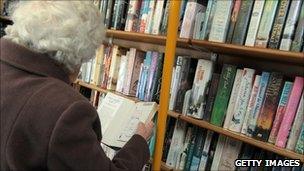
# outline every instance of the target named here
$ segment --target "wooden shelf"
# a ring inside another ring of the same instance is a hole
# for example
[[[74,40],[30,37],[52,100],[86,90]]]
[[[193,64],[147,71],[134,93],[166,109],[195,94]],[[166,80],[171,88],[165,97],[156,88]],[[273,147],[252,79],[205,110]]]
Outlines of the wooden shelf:
[[[132,96],[128,96],[118,92],[110,90],[104,89],[95,85],[90,84],[82,81],[83,80],[78,80],[74,82],[76,83],[74,84],[77,84],[84,87],[94,90],[99,92],[106,93],[110,92],[115,94],[126,98],[132,100],[136,102],[137,102],[141,101],[137,98]]]
[[[0,20],[2,21],[11,22],[13,21],[9,18],[11,17],[5,16],[0,15]]]
[[[201,120],[195,119],[169,110],[168,115],[174,117],[192,124],[218,133],[224,135],[241,141],[247,143],[265,150],[267,150],[286,157],[294,159],[300,159],[302,163],[303,161],[304,163],[304,155],[299,154],[287,149],[281,148],[274,145],[270,143],[264,142],[244,135],[240,133],[236,133],[232,131],[211,124],[211,123]]]

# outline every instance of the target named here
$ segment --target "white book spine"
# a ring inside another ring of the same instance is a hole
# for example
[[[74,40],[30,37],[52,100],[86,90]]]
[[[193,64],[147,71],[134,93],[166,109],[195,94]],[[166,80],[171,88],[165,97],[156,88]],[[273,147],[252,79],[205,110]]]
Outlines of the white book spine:
[[[121,57],[121,61],[119,69],[118,78],[116,89],[117,92],[122,92],[123,86],[123,85],[127,71],[127,69],[128,59],[126,55],[122,55]]]
[[[209,155],[208,157],[208,154],[209,152],[212,139],[213,133],[212,131],[208,130],[207,132],[206,139],[204,145],[203,151],[202,154],[200,161],[199,168],[198,170],[200,171],[204,171],[206,168],[207,163]]]
[[[178,86],[181,80],[181,70],[183,62],[183,57],[179,56],[178,57],[176,64],[174,76],[171,87],[172,87],[171,89],[171,93],[169,105],[169,110],[173,110],[175,106],[176,97],[177,97]]]
[[[178,170],[183,170],[185,165],[187,156],[186,151],[191,140],[192,134],[192,128],[190,127],[188,127],[184,142],[183,141],[183,146],[179,155],[178,156],[177,162],[176,163],[176,167],[174,167]]]
[[[151,33],[151,31],[153,23],[153,17],[155,5],[155,0],[150,0],[149,3],[149,10],[147,20],[147,25],[146,25],[144,33],[149,34]]]
[[[94,81],[95,75],[98,73],[95,73],[95,69],[97,66],[96,59],[96,55],[92,60],[92,64],[91,68],[92,66],[91,71],[90,84],[94,84],[95,83],[95,79]]]
[[[188,106],[189,108],[189,103],[191,95],[192,90],[188,90],[185,94],[183,105],[182,114],[185,115],[187,114]]]
[[[250,23],[248,29],[245,45],[248,46],[254,46],[254,45],[256,38],[262,14],[265,2],[265,0],[257,0],[259,1],[255,1],[253,9],[251,16]]]
[[[290,150],[294,150],[298,139],[300,135],[302,124],[304,121],[304,93],[302,93],[301,99],[298,107],[296,117],[295,117],[293,125],[291,130],[289,136],[288,142],[286,148]]]
[[[153,19],[152,34],[157,35],[159,34],[159,31],[162,18],[164,10],[163,5],[164,7],[164,2],[163,0],[159,1],[159,0],[156,3],[156,7],[155,11],[153,15]]]
[[[226,138],[226,142],[224,148],[223,153],[222,153],[219,165],[218,170],[235,170],[235,160],[237,159],[241,149],[242,143],[243,142],[230,138]]]
[[[129,57],[128,61],[127,70],[126,77],[124,83],[123,89],[123,93],[128,95],[129,93],[130,88],[131,84],[131,80],[132,76],[133,68],[135,60],[136,50],[135,48],[130,48],[130,50],[128,54],[128,59]]]
[[[192,38],[194,28],[194,24],[195,16],[200,9],[204,7],[202,5],[197,3],[197,2],[188,1],[187,3],[185,12],[182,24],[180,35],[181,38]]]
[[[225,42],[226,40],[227,31],[229,26],[231,12],[233,5],[233,1],[231,0],[226,0],[224,1],[218,1],[216,5],[214,18],[213,19],[212,23],[209,37],[209,41],[220,42]]]
[[[256,75],[255,78],[255,79],[251,93],[250,99],[247,107],[246,114],[244,120],[244,124],[243,122],[241,133],[243,134],[247,134],[248,120],[249,116],[252,115],[253,110],[255,102],[258,92],[258,90],[260,82],[260,75]]]
[[[294,34],[295,28],[298,18],[300,12],[301,2],[302,1],[295,1],[295,0],[291,2],[291,4],[288,15],[285,25],[283,35],[280,46],[280,50],[284,50],[289,51],[290,49]]]
[[[239,89],[238,97],[236,101],[236,108],[231,121],[230,124],[229,129],[236,132],[241,132],[241,130],[245,115],[249,100],[254,78],[255,70],[253,69],[248,68],[244,68],[242,79],[240,86],[240,91]]]
[[[204,23],[205,17],[205,12],[203,11],[199,11],[196,16],[195,19],[193,38],[194,39],[200,39],[200,35],[203,23]]]
[[[236,100],[238,95],[240,85],[242,77],[243,70],[241,69],[237,69],[237,70],[233,86],[227,110],[225,119],[223,128],[228,129],[229,125],[234,113]]]
[[[92,58],[87,64],[86,70],[87,68],[86,73],[85,82],[88,83],[90,82],[91,73],[92,65]]]
[[[218,170],[220,162],[220,158],[221,158],[223,152],[226,139],[227,138],[223,135],[220,135],[218,139],[218,140],[215,152],[212,163],[211,168],[211,170]]]

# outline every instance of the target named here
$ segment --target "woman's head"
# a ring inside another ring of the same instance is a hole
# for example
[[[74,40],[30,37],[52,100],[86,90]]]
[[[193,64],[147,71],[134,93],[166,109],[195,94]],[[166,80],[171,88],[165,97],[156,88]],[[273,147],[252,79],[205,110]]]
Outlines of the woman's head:
[[[95,50],[102,42],[104,38],[104,29],[103,20],[100,13],[91,1],[22,1],[16,5],[12,17],[14,24],[5,29],[7,35],[3,37],[5,38],[27,47],[35,51],[48,54],[52,58],[64,66],[71,73],[76,72],[81,64],[87,61],[95,55]]]

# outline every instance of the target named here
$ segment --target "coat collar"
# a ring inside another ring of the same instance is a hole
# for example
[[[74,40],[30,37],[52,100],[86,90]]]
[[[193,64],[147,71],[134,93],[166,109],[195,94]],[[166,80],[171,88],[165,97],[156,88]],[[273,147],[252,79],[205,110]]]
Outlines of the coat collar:
[[[35,52],[23,46],[17,44],[5,39],[1,38],[1,49],[0,53],[1,53],[0,57],[1,61],[2,61],[22,70],[24,70],[35,74],[38,75],[49,77],[53,77],[61,80],[67,83],[70,83],[68,75],[65,71],[62,66],[61,66],[54,60],[47,56],[47,54],[46,54]]]

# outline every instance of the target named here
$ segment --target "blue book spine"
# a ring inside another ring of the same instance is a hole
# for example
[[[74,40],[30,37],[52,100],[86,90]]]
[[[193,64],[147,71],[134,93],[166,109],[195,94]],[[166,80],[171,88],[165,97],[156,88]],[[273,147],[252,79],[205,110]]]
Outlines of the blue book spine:
[[[143,70],[143,77],[141,83],[139,95],[139,99],[144,101],[145,93],[145,89],[147,81],[147,79],[149,68],[151,64],[152,56],[152,52],[150,51],[149,50],[146,54],[145,63],[144,61]]]
[[[268,82],[270,75],[270,73],[268,72],[263,72],[261,78],[259,86],[258,92],[255,103],[254,108],[252,113],[253,114],[249,116],[248,124],[248,128],[247,132],[248,136],[252,136],[255,130],[256,124],[261,108],[262,105],[264,100],[265,94],[267,87]]]

